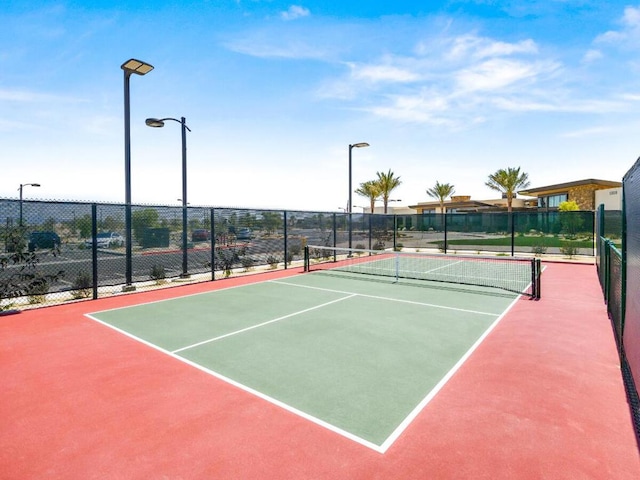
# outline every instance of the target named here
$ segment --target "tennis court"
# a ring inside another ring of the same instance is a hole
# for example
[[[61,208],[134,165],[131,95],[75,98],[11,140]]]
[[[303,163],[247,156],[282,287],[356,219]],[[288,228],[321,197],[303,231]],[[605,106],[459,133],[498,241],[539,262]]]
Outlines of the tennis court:
[[[7,479],[54,478],[379,479],[470,478],[596,478],[636,479],[640,471],[640,460],[617,361],[617,351],[593,266],[545,264],[540,301],[499,288],[351,272],[348,263],[373,265],[390,257],[371,258],[338,256],[330,268],[318,257],[309,274],[293,269],[22,312],[0,320],[0,372],[5,387],[0,409],[3,426],[0,436],[0,470]]]
[[[514,302],[518,295],[497,292],[485,287],[448,287],[441,285],[403,284],[369,275],[365,278],[337,277],[324,271],[283,280],[274,280],[185,297],[95,313],[90,317],[264,399],[377,451],[384,452]]]

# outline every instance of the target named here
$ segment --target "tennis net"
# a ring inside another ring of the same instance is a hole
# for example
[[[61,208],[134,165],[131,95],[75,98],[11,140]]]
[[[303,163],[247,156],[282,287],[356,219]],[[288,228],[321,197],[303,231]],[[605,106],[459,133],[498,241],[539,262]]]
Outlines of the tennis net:
[[[468,256],[423,253],[419,252],[400,252],[384,250],[369,250],[309,245],[305,247],[305,271],[329,271],[338,273],[357,274],[388,277],[396,281],[403,279],[420,280],[496,288],[540,299],[540,279],[541,267],[539,259],[530,258]]]

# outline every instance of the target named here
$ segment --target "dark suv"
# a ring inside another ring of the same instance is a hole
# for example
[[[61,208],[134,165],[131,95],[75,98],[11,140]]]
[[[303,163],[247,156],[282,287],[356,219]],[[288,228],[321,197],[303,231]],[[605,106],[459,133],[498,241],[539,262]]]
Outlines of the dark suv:
[[[30,234],[28,242],[28,249],[31,253],[37,249],[48,249],[59,248],[61,243],[60,237],[55,232],[47,231],[35,231]]]

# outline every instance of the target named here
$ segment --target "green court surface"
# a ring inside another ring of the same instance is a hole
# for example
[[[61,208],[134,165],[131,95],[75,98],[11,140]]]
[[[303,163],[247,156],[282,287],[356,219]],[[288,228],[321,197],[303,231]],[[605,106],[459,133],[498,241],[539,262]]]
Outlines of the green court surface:
[[[318,272],[124,308],[94,313],[90,317],[260,397],[378,451],[386,450],[512,304],[517,296],[478,287],[463,288],[419,283],[412,285],[341,278]]]

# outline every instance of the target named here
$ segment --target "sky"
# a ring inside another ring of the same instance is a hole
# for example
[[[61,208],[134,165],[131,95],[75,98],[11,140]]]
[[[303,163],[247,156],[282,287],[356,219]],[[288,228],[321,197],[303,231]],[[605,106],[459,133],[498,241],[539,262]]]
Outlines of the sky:
[[[432,200],[425,192],[437,182],[453,184],[456,194],[482,200],[501,196],[484,185],[489,175],[502,168],[519,167],[528,174],[531,188],[584,179],[620,180],[640,154],[640,3],[596,0],[484,0],[416,1],[218,0],[76,0],[45,1],[2,0],[0,22],[0,198],[18,198],[20,184],[39,183],[40,187],[24,186],[24,198],[123,203],[125,199],[123,63],[133,57],[155,66],[149,74],[130,78],[131,140],[131,197],[134,204],[178,205],[182,196],[181,123],[168,120],[163,129],[145,126],[146,117],[186,119],[188,199],[190,205],[303,210],[339,211],[347,206],[349,190],[349,145],[366,141],[371,147],[352,150],[352,189],[390,169],[403,182],[391,195],[404,206]],[[367,199],[353,194],[353,207],[368,206]]]

